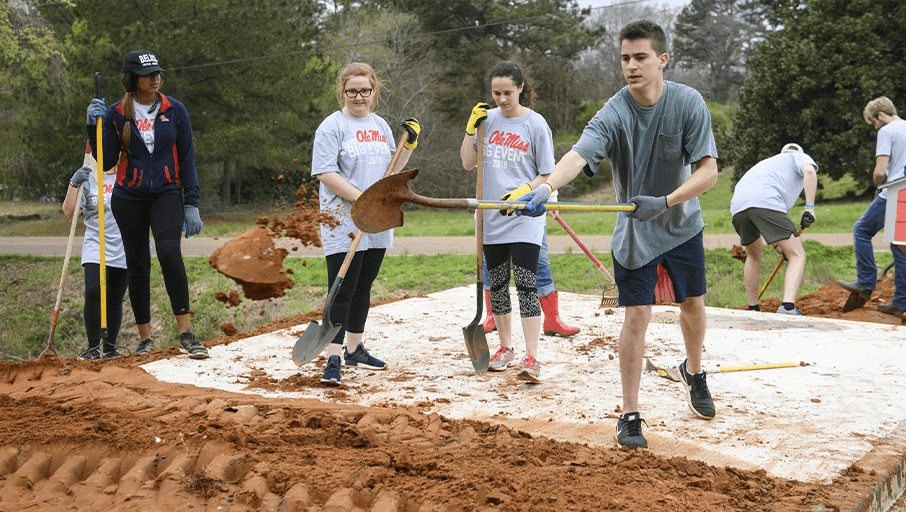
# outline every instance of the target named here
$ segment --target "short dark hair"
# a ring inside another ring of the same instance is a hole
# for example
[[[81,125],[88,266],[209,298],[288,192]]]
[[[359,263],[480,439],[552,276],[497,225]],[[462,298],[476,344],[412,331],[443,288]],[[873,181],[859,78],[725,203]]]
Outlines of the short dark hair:
[[[622,28],[619,34],[619,41],[621,45],[624,40],[650,39],[652,42],[652,48],[658,56],[667,52],[667,43],[666,36],[662,28],[654,22],[647,20],[641,20],[629,24]]]

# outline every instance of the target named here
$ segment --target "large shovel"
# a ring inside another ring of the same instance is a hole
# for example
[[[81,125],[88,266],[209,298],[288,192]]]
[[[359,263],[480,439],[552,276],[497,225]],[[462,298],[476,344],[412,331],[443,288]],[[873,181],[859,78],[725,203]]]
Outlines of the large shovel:
[[[408,182],[417,176],[419,169],[412,169],[381,179],[368,188],[354,203],[351,210],[352,219],[358,228],[367,233],[376,233],[389,229],[403,226],[403,213],[399,207],[404,203],[412,203],[433,208],[452,209],[492,209],[496,210],[517,209],[526,209],[527,201],[485,201],[469,198],[433,198],[417,195],[409,189]],[[636,204],[588,203],[566,203],[550,202],[544,204],[548,210],[567,210],[629,212],[635,211]]]
[[[295,343],[293,349],[293,360],[298,365],[305,364],[319,355],[332,341],[341,328],[343,324],[330,322],[330,310],[363,235],[363,230],[359,229],[354,238],[338,273],[329,290],[325,304],[323,308],[322,321],[320,325],[313,320]],[[404,133],[402,136],[385,174],[385,178],[391,175],[401,153],[408,138],[408,133]],[[358,199],[353,203],[358,203]]]
[[[463,328],[463,332],[468,355],[477,374],[482,375],[488,370],[490,355],[485,332],[480,320],[483,312],[483,210],[477,210],[476,216],[477,268],[476,293],[477,299],[477,312],[472,322]],[[478,148],[477,155],[477,174],[476,197],[481,198],[483,194],[483,124],[479,124],[477,131]],[[402,213],[400,210],[400,224],[402,224],[401,217]]]

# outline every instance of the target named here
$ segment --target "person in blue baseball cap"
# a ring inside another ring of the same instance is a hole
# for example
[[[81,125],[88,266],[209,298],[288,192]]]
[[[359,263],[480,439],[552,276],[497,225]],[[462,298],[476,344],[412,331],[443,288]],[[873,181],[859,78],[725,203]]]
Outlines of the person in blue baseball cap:
[[[184,230],[186,238],[200,233],[203,225],[199,213],[199,189],[195,161],[193,136],[189,114],[181,102],[160,92],[163,70],[157,56],[148,49],[131,50],[123,60],[121,81],[126,91],[122,100],[107,108],[102,98],[93,99],[87,110],[88,138],[93,154],[97,156],[96,123],[103,116],[103,169],[116,168],[116,179],[111,200],[111,209],[120,228],[127,261],[129,295],[141,340],[136,353],[143,353],[153,350],[150,319],[150,281],[151,257],[148,241],[149,229],[154,237],[159,262],[179,331],[177,339],[181,350],[193,359],[208,358],[208,350],[196,339],[190,323],[188,280],[181,252],[180,235]]]

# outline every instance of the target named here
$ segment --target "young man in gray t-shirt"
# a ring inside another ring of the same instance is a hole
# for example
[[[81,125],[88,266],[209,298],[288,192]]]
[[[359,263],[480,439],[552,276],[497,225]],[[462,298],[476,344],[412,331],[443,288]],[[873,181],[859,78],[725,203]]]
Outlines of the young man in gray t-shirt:
[[[711,128],[710,114],[700,94],[689,87],[663,80],[663,70],[668,61],[666,38],[662,29],[649,20],[628,24],[620,33],[622,67],[627,86],[613,96],[589,123],[576,145],[558,163],[547,181],[521,199],[532,201],[527,210],[516,210],[519,215],[541,215],[551,192],[571,181],[585,168],[588,175],[595,174],[604,158],[610,160],[617,200],[635,203],[638,207],[634,212],[618,217],[612,240],[612,252],[620,305],[626,306],[625,321],[620,335],[619,356],[623,394],[623,413],[615,426],[618,445],[629,448],[647,448],[647,441],[642,433],[638,402],[638,395],[645,350],[645,333],[650,320],[659,263],[669,273],[679,307],[687,358],[678,368],[691,410],[700,418],[714,418],[714,407],[701,366],[701,355],[706,326],[704,295],[706,291],[702,231],[704,226],[697,197],[711,187],[717,180],[716,148]]]

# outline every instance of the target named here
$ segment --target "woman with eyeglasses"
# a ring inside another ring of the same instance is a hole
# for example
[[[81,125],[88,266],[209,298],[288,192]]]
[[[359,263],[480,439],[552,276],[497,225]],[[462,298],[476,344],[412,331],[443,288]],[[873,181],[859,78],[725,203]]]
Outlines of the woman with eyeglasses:
[[[312,174],[320,180],[319,196],[320,211],[336,220],[336,224],[321,223],[321,234],[327,265],[328,289],[336,278],[357,231],[350,214],[351,205],[365,189],[383,177],[387,170],[397,146],[388,122],[376,114],[382,86],[371,65],[353,61],[339,73],[336,95],[343,108],[333,113],[322,122],[315,134],[312,161]],[[341,366],[381,370],[386,369],[388,364],[370,355],[363,343],[364,329],[371,301],[370,290],[379,271],[387,248],[392,247],[393,229],[382,232],[363,235],[330,310],[330,322],[342,326],[327,349],[328,360],[320,382],[330,386],[340,386]],[[404,168],[417,144],[420,127],[416,119],[408,118],[400,124],[406,131],[407,140],[393,170],[395,172]]]
[[[87,110],[88,138],[93,154],[97,156],[96,126],[98,117],[103,117],[103,170],[116,166],[116,180],[111,197],[111,209],[121,233],[126,257],[129,295],[140,338],[137,354],[149,352],[155,348],[151,333],[150,292],[151,255],[148,240],[149,229],[154,238],[159,263],[179,331],[176,341],[190,359],[208,358],[208,351],[195,337],[190,320],[190,301],[187,276],[181,252],[180,235],[184,230],[186,238],[200,233],[203,225],[199,215],[199,188],[195,165],[193,136],[189,115],[182,103],[160,92],[162,69],[155,54],[144,49],[131,51],[124,58],[121,81],[126,91],[122,100],[107,108],[103,99],[93,99]]]

